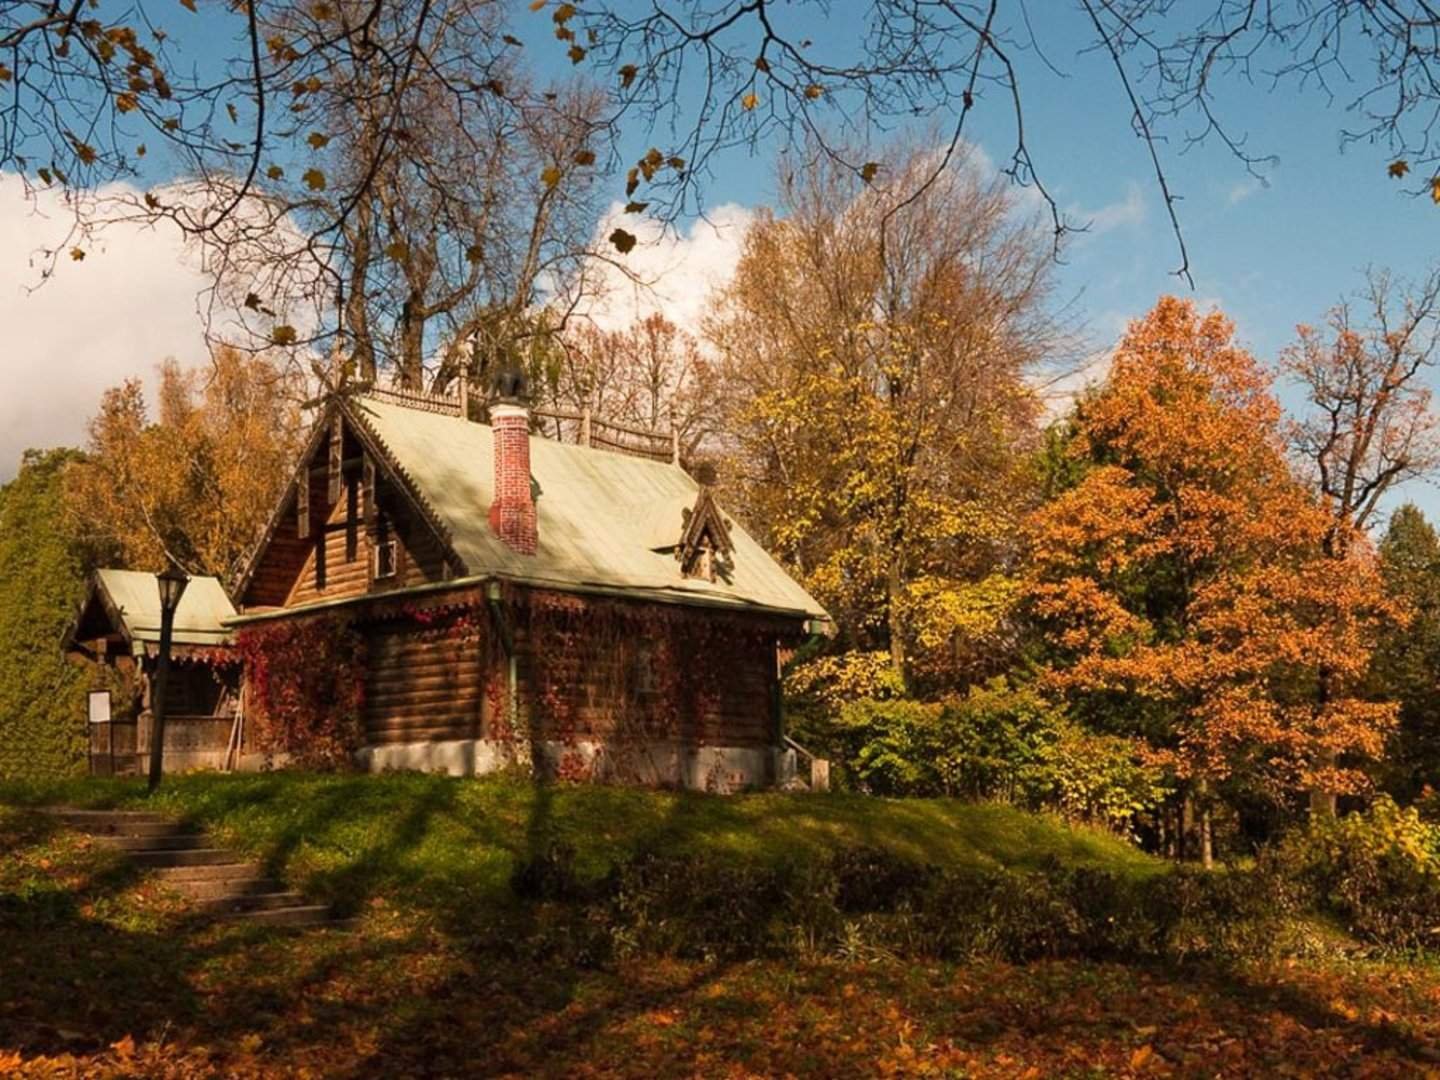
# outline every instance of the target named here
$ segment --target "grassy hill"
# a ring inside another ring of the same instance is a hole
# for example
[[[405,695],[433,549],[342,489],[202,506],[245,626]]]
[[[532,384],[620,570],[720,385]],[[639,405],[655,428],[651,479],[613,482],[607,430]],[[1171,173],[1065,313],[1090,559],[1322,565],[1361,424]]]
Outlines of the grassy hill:
[[[151,801],[136,782],[0,784],[0,1072],[8,1075],[234,1077],[447,1075],[670,1077],[783,1075],[1090,1076],[1327,1074],[1360,1060],[1374,1077],[1424,1076],[1440,1058],[1440,982],[1433,967],[1318,959],[1233,965],[1054,958],[1026,965],[893,954],[843,936],[817,949],[743,959],[683,956],[621,948],[644,920],[620,918],[611,952],[587,955],[584,945],[602,911],[541,902],[523,922],[509,884],[513,869],[554,843],[573,846],[582,872],[597,875],[637,854],[698,855],[722,872],[678,900],[678,917],[726,920],[752,866],[782,867],[861,846],[960,871],[1061,865],[1099,869],[1143,891],[1178,883],[1185,908],[1179,938],[1194,936],[1200,880],[1142,855],[1118,838],[994,805],[770,794],[726,798],[603,787],[537,787],[509,778],[466,781],[415,775],[366,777],[279,774],[173,777]],[[285,931],[192,919],[163,888],[125,868],[117,853],[24,808],[41,803],[165,809],[206,825],[312,890],[359,906],[353,927]],[[985,895],[960,896],[937,913],[942,920],[1027,921],[1040,931],[1061,916],[1040,891],[1013,895],[1021,909],[987,907]]]
[[[51,802],[94,808],[147,808],[170,812],[210,829],[224,841],[265,861],[273,870],[322,897],[352,906],[375,895],[415,908],[510,902],[509,878],[518,864],[558,844],[573,848],[581,877],[597,877],[634,853],[705,854],[746,863],[790,864],[856,846],[884,849],[913,861],[945,866],[1033,868],[1054,860],[1144,876],[1164,867],[1115,835],[998,805],[975,805],[946,800],[888,800],[849,795],[758,794],[728,797],[605,786],[537,786],[518,778],[461,779],[415,774],[367,776],[274,773],[241,775],[196,774],[169,778],[152,799],[139,781],[75,781],[0,784],[0,803],[17,807]]]

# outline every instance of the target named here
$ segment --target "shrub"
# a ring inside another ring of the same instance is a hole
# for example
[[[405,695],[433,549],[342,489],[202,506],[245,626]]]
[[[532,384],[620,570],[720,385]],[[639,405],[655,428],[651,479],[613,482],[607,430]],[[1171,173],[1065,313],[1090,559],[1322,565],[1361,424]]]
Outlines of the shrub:
[[[620,865],[612,875],[609,917],[616,946],[621,953],[647,953],[691,958],[722,959],[769,955],[784,950],[785,942],[793,937],[796,920],[785,918],[789,902],[802,893],[792,889],[785,873],[766,867],[710,858],[641,855]]]
[[[956,960],[988,958],[1018,962],[1061,957],[1158,960],[1266,958],[1292,947],[1297,938],[1290,930],[1295,909],[1283,884],[1258,870],[1209,872],[1188,868],[1140,879],[1094,869],[1072,870],[1056,864],[1034,871],[962,868],[944,870],[908,861],[886,852],[861,847],[816,863],[783,869],[700,856],[670,857],[642,856],[615,868],[602,910],[592,921],[603,924],[618,952],[735,959],[779,955],[899,956]]]
[[[1366,941],[1401,950],[1433,949],[1440,944],[1440,827],[1426,822],[1417,808],[1399,808],[1388,796],[1379,797],[1367,811],[1312,822],[1308,828],[1294,833],[1264,857],[1270,872],[1306,890],[1308,900],[1344,919],[1352,932]]]
[[[1031,687],[1013,685],[998,677],[960,697],[930,704],[907,699],[864,699],[844,705],[834,726],[848,772],[867,790],[880,794],[902,796],[948,795],[1001,800],[1035,809],[1052,808],[1068,816],[1123,830],[1138,815],[1158,805],[1165,793],[1158,772],[1139,763],[1128,740],[1086,732]]]
[[[570,901],[583,899],[585,895],[575,869],[576,851],[572,845],[561,843],[551,843],[529,858],[517,865],[510,879],[511,890],[519,898],[535,901]]]

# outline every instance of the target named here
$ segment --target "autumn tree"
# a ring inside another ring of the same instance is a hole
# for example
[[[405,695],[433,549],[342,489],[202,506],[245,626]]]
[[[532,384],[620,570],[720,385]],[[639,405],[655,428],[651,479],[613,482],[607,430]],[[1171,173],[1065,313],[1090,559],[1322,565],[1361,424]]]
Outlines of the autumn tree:
[[[91,422],[85,456],[67,470],[65,503],[93,563],[158,568],[173,563],[191,573],[216,575],[227,581],[238,571],[290,475],[302,430],[296,379],[274,360],[222,348],[209,368],[183,371],[171,361],[160,367],[157,416],[152,414],[138,378],[106,391]]]
[[[1395,707],[1365,699],[1360,690],[1377,637],[1394,611],[1384,593],[1372,551],[1356,537],[1343,544],[1344,559],[1325,550],[1333,519],[1292,473],[1285,453],[1281,414],[1264,371],[1233,339],[1233,326],[1218,312],[1203,317],[1188,303],[1165,297],[1147,317],[1133,323],[1117,348],[1106,383],[1078,412],[1069,452],[1083,464],[1074,483],[1034,515],[1029,600],[1050,645],[1045,680],[1091,725],[1137,737],[1151,758],[1166,765],[1203,812],[1220,787],[1261,789],[1280,799],[1300,789],[1355,790],[1366,781],[1356,765],[1379,755]],[[1332,691],[1322,700],[1315,690],[1323,672]],[[1209,829],[1201,827],[1201,852],[1209,860]]]
[[[504,42],[502,10],[479,0],[442,0],[413,18],[406,6],[342,3],[285,9],[267,29],[267,38],[294,69],[287,126],[297,146],[293,163],[280,156],[253,179],[222,172],[207,174],[163,205],[199,242],[222,296],[238,309],[254,343],[329,350],[326,341],[337,332],[359,379],[372,381],[382,372],[407,387],[442,389],[458,374],[536,331],[533,309],[545,303],[563,314],[586,284],[594,227],[597,165],[609,152],[602,94],[581,80],[536,80],[518,49]],[[222,198],[245,199],[246,211],[213,228],[200,230],[195,210]],[[392,70],[393,55],[413,47],[418,63],[398,77]],[[314,59],[338,41],[321,68]]]
[[[1281,369],[1305,394],[1307,410],[1291,427],[1289,437],[1294,452],[1334,518],[1326,548],[1342,555],[1344,540],[1368,528],[1386,495],[1398,485],[1422,477],[1440,465],[1440,419],[1433,410],[1427,381],[1440,340],[1440,272],[1432,272],[1419,286],[1408,286],[1385,271],[1371,270],[1363,292],[1331,309],[1324,328],[1300,325],[1297,342],[1282,355]]]
[[[1282,357],[1281,369],[1304,391],[1308,409],[1289,429],[1291,447],[1331,517],[1323,547],[1330,556],[1344,560],[1348,543],[1368,527],[1386,495],[1400,484],[1423,476],[1440,464],[1440,420],[1431,408],[1431,392],[1426,382],[1440,337],[1440,272],[1434,272],[1417,288],[1398,282],[1386,271],[1370,270],[1364,290],[1352,301],[1343,302],[1330,311],[1325,329],[1299,326],[1298,340]],[[1324,814],[1335,813],[1333,792],[1312,792],[1312,811]],[[1322,701],[1329,695],[1329,677],[1323,671],[1317,689]]]
[[[903,678],[933,685],[973,676],[1002,655],[1014,585],[1011,575],[1015,525],[1028,482],[1020,450],[1034,435],[1038,404],[1025,378],[1062,338],[1048,307],[1051,264],[1047,245],[1003,183],[963,161],[916,199],[907,199],[914,172],[929,165],[925,152],[898,152],[887,180],[866,184],[822,157],[781,171],[781,209],[763,214],[748,233],[735,277],[719,301],[707,332],[719,356],[729,444],[725,474],[738,508],[840,621],[843,646],[860,652],[883,651]]]

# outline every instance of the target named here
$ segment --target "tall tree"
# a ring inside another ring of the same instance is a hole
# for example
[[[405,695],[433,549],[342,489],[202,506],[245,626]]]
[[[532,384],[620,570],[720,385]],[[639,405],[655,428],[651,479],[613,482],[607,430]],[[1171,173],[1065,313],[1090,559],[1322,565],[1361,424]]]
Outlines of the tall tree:
[[[1440,271],[1433,271],[1417,287],[1395,280],[1388,271],[1370,270],[1363,292],[1331,309],[1324,329],[1300,325],[1297,342],[1282,355],[1281,368],[1306,393],[1307,411],[1290,429],[1291,445],[1334,518],[1326,547],[1343,554],[1343,541],[1368,527],[1385,496],[1398,485],[1425,475],[1440,465],[1440,419],[1432,409],[1428,378],[1440,338]]]
[[[221,349],[208,370],[183,372],[171,362],[160,368],[159,415],[152,420],[139,380],[132,379],[106,392],[92,421],[85,457],[68,468],[65,504],[93,561],[159,569],[173,562],[192,573],[213,574],[227,581],[241,566],[289,476],[301,432],[295,377],[270,358]]]
[[[594,229],[597,164],[609,154],[601,93],[581,81],[537,81],[503,35],[504,11],[485,0],[437,0],[414,12],[405,5],[344,2],[277,9],[265,32],[272,49],[295,58],[288,130],[297,158],[278,158],[256,179],[219,171],[202,177],[203,198],[188,189],[164,205],[201,243],[223,296],[234,303],[259,344],[313,347],[338,332],[360,379],[373,380],[384,370],[410,388],[444,387],[458,372],[534,332],[533,308],[546,301],[562,313],[588,282],[585,271]],[[201,229],[195,209],[225,199],[245,199],[246,212],[215,228]],[[416,62],[396,74],[394,57],[408,50]]]
[[[1440,337],[1440,272],[1433,272],[1416,288],[1395,280],[1387,271],[1370,270],[1365,289],[1352,301],[1343,302],[1330,311],[1326,330],[1301,325],[1298,340],[1282,357],[1281,369],[1305,390],[1309,411],[1290,427],[1290,443],[1331,517],[1323,544],[1327,555],[1344,560],[1349,542],[1367,528],[1385,496],[1397,485],[1425,475],[1440,464],[1440,419],[1431,409],[1431,393],[1426,381]],[[1314,790],[1311,796],[1312,812],[1333,815],[1336,809],[1334,791]],[[1317,691],[1322,705],[1331,693],[1329,674],[1321,671]]]
[[[1048,306],[1051,264],[1046,242],[1003,183],[959,162],[918,198],[909,198],[915,172],[929,167],[926,152],[901,151],[884,180],[866,184],[823,156],[781,172],[781,212],[763,214],[748,234],[734,280],[718,303],[707,333],[720,355],[730,446],[728,480],[742,509],[839,619],[845,645],[861,650],[884,649],[904,677],[943,682],[975,675],[1005,633],[1015,521],[1027,482],[1018,451],[1034,436],[1038,405],[1025,378],[1062,338]]]
[[[1406,626],[1386,635],[1377,652],[1373,675],[1374,693],[1400,702],[1399,722],[1381,773],[1394,796],[1409,801],[1427,786],[1440,789],[1440,536],[1414,504],[1404,504],[1391,517],[1379,548],[1383,578],[1392,596],[1409,608],[1412,617]]]
[[[6,644],[0,650],[0,777],[29,777],[72,773],[83,767],[86,730],[83,674],[60,655],[59,642],[83,595],[85,566],[62,509],[64,474],[75,458],[74,451],[27,452],[15,479],[0,488],[0,640]]]
[[[1077,483],[1039,510],[1033,521],[1031,601],[1052,646],[1046,680],[1095,726],[1116,725],[1139,738],[1204,805],[1221,782],[1255,784],[1280,794],[1302,788],[1348,791],[1365,782],[1355,764],[1378,756],[1395,708],[1366,700],[1359,691],[1376,640],[1391,612],[1371,553],[1363,543],[1348,542],[1343,560],[1326,554],[1332,519],[1290,471],[1282,439],[1280,410],[1254,358],[1233,343],[1233,326],[1218,312],[1201,317],[1192,304],[1165,297],[1147,317],[1132,324],[1116,351],[1105,386],[1079,410],[1071,452],[1087,464]],[[1315,687],[1324,672],[1332,692],[1321,702]]]

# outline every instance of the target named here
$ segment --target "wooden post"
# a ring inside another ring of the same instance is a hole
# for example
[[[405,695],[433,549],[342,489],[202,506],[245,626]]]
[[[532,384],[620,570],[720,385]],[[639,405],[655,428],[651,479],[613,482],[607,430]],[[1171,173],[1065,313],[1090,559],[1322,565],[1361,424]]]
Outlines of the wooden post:
[[[674,426],[673,418],[670,431],[671,437],[671,459],[673,465],[680,465],[680,438],[678,428]]]
[[[591,410],[588,404],[582,410],[581,420],[580,439],[581,444],[587,447],[591,445]]]
[[[469,396],[468,373],[463,367],[458,377],[458,385],[459,415],[461,419],[469,420]]]

